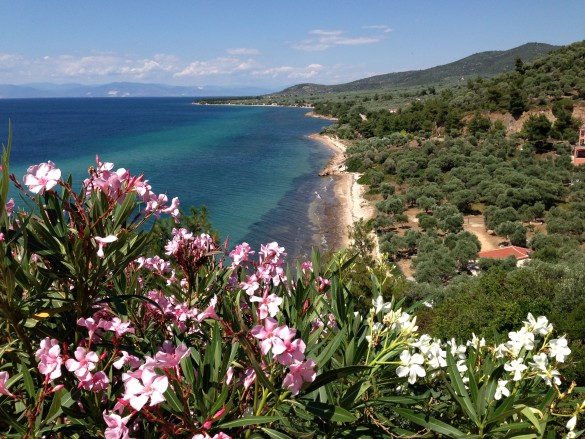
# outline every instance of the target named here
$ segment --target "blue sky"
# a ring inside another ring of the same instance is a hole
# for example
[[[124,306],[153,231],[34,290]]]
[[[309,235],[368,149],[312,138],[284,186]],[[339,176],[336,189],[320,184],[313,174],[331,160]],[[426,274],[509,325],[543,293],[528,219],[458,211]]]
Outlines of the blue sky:
[[[252,86],[275,89],[303,82],[335,84],[384,73],[421,69],[448,63],[480,51],[509,49],[528,42],[537,42],[564,45],[585,39],[585,0],[483,0],[364,0],[358,1],[336,0],[165,0],[98,0],[90,1],[68,0],[0,0],[0,84],[22,84],[38,82],[100,84],[116,81],[126,81],[194,86],[216,85],[229,86]]]

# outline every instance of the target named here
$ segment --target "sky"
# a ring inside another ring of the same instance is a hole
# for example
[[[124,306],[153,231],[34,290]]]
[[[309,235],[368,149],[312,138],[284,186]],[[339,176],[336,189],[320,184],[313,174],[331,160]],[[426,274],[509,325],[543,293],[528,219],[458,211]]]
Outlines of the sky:
[[[379,74],[428,68],[455,61],[478,52],[510,49],[529,42],[565,45],[585,39],[585,0],[364,0],[358,1],[336,0],[105,0],[0,0],[0,84],[56,83],[99,84],[121,81],[189,86],[259,87],[276,90],[299,83],[339,84]]]

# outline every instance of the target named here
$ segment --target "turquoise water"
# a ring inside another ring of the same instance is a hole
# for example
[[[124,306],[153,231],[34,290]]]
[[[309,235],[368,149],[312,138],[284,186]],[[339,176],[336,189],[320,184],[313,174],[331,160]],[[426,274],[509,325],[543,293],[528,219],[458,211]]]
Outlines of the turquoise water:
[[[324,190],[324,183],[317,175],[332,153],[306,135],[319,131],[329,122],[304,116],[307,109],[263,107],[207,106],[191,105],[190,99],[164,99],[58,99],[0,100],[0,121],[6,121],[0,128],[0,138],[5,144],[9,118],[13,129],[12,170],[20,179],[28,166],[51,159],[63,172],[71,173],[78,184],[86,176],[87,168],[95,163],[95,155],[99,154],[102,161],[114,162],[116,168],[123,167],[135,174],[144,173],[155,192],[179,197],[183,208],[205,205],[208,209],[212,223],[223,239],[229,237],[232,245],[245,240],[256,247],[261,243],[276,240],[284,244],[292,255],[307,254],[315,240],[316,231],[308,216],[309,206],[316,201],[316,192]]]

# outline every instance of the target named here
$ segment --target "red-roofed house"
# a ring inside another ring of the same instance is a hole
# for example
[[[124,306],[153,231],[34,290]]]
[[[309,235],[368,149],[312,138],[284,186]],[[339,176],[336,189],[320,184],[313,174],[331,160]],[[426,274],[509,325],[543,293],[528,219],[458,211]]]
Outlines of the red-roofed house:
[[[505,259],[510,256],[514,256],[518,261],[530,258],[531,251],[526,248],[515,246],[509,246],[502,248],[481,252],[479,254],[479,258]]]

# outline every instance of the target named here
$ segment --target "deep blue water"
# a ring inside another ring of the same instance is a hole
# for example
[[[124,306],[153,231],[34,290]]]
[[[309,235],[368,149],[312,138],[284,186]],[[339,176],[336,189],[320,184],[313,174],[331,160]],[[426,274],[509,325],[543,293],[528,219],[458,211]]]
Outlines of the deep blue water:
[[[208,209],[212,223],[224,240],[228,236],[232,245],[245,240],[256,248],[261,243],[277,240],[294,256],[308,253],[315,242],[317,232],[308,217],[309,208],[316,199],[316,191],[322,192],[325,184],[317,174],[332,154],[306,135],[320,131],[327,121],[304,116],[307,109],[264,107],[206,106],[191,105],[191,99],[175,98],[135,98],[131,99],[32,99],[0,100],[0,140],[6,144],[9,119],[12,126],[13,141],[10,170],[20,179],[29,165],[51,160],[66,174],[71,173],[78,186],[86,175],[88,167],[95,164],[95,155],[99,154],[102,161],[114,162],[115,166],[129,169],[133,175],[144,173],[155,192],[179,197],[183,208],[205,205]]]

